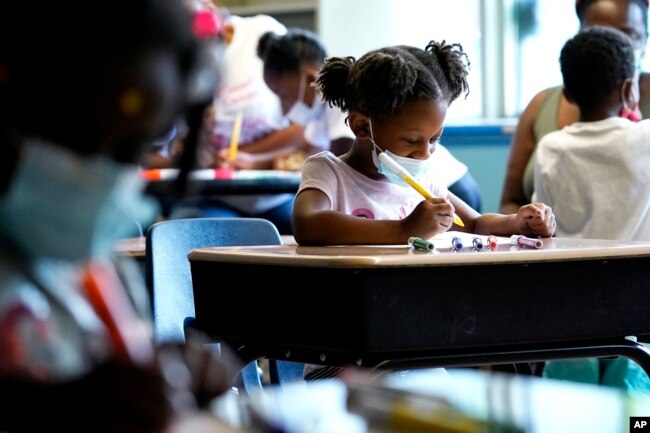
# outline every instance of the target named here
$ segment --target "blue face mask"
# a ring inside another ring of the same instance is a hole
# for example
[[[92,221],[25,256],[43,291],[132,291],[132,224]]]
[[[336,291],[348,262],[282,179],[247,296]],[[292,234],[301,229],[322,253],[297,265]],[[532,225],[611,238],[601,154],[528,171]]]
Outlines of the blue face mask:
[[[432,161],[431,157],[423,160],[419,159],[400,156],[393,153],[388,150],[383,150],[385,154],[409,172],[411,176],[418,180],[424,179],[431,165]],[[371,120],[369,118],[370,140],[373,145],[372,156],[373,162],[379,173],[385,176],[393,183],[400,185],[406,185],[406,184],[401,177],[391,171],[379,158],[379,152],[382,152],[376,143],[374,139]]]
[[[62,259],[71,261],[108,256],[112,253],[115,241],[138,233],[140,224],[152,222],[157,214],[157,206],[154,200],[142,195],[144,184],[140,178],[137,166],[116,163],[105,157],[82,157],[43,142],[25,142],[20,162],[9,189],[0,199],[0,228],[29,258],[42,257]]]

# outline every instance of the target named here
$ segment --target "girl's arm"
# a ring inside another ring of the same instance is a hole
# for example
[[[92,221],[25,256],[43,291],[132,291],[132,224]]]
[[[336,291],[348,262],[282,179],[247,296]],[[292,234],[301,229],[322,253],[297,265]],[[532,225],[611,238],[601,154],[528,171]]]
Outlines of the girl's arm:
[[[556,227],[554,215],[551,208],[542,203],[534,203],[521,206],[514,214],[480,214],[453,194],[449,192],[449,199],[453,205],[456,213],[464,221],[465,227],[452,226],[452,230],[478,234],[488,235],[509,236],[513,234],[547,237],[553,236]]]
[[[520,117],[512,141],[503,187],[500,205],[500,212],[507,214],[511,214],[516,213],[520,206],[528,203],[523,190],[523,178],[525,169],[528,162],[531,157],[536,145],[533,129],[534,122],[537,116],[540,105],[546,97],[548,90],[544,90],[536,95],[530,102]]]
[[[406,244],[409,237],[414,236],[429,238],[436,234],[446,231],[451,225],[451,204],[446,199],[437,199],[423,200],[409,216],[402,220],[376,220],[347,215],[337,211],[332,210],[330,201],[326,194],[316,188],[302,190],[296,197],[293,209],[293,234],[297,242],[302,245],[369,244]]]
[[[303,138],[304,128],[301,126],[292,124],[287,127],[270,133],[239,148],[241,157],[228,162],[229,165],[240,169],[271,169],[275,158],[279,156],[288,154],[301,146],[304,140]],[[229,149],[226,148],[219,151],[219,165],[223,164],[227,159]],[[256,156],[252,159],[246,158],[242,154],[251,154]]]
[[[351,216],[332,210],[330,200],[322,191],[315,189],[305,189],[296,196],[293,209],[293,234],[298,244],[324,245],[343,244],[390,244],[405,243],[408,237],[401,233],[401,226],[400,221],[372,220],[364,218]]]
[[[555,217],[550,207],[547,206],[542,203],[533,203],[522,206],[516,214],[505,215],[501,214],[483,214],[476,222],[475,233],[488,235],[491,234],[505,236],[509,236],[513,234],[520,234],[530,236],[550,237],[554,235],[556,226],[555,221]]]

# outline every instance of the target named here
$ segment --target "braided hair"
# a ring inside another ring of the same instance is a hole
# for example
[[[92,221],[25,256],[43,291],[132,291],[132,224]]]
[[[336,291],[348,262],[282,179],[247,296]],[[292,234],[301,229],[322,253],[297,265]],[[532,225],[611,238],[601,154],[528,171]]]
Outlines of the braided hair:
[[[293,73],[299,72],[301,64],[310,64],[319,67],[323,64],[326,54],[325,48],[314,33],[304,29],[292,28],[283,35],[271,32],[264,33],[260,38],[257,48],[257,54],[263,61],[265,70],[278,74]]]
[[[316,82],[324,101],[347,112],[359,111],[374,119],[384,120],[399,111],[408,101],[422,99],[443,100],[451,103],[462,93],[468,94],[469,90],[466,78],[470,63],[460,44],[449,44],[432,41],[423,49],[403,45],[387,47],[369,52],[357,60],[353,57],[335,57],[327,59]]]
[[[592,26],[581,31],[567,42],[561,51],[560,62],[564,83],[564,88],[567,96],[575,102],[583,112],[588,112],[607,100],[615,89],[628,79],[633,78],[635,71],[635,60],[633,47],[631,39],[621,31],[609,27],[599,26]]]

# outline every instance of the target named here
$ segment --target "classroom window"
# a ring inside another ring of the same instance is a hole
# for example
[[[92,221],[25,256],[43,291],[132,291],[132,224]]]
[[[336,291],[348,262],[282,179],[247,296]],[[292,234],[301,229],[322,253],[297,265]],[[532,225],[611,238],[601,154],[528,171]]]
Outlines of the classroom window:
[[[461,98],[451,106],[448,118],[499,117],[518,116],[534,94],[543,88],[556,85],[561,82],[558,60],[560,50],[565,41],[578,30],[578,22],[574,9],[574,2],[569,0],[457,0],[453,2],[418,0],[394,0],[393,42],[421,46],[431,39],[460,42],[469,56],[472,64],[469,77],[470,93],[468,99]]]
[[[469,76],[470,94],[466,101],[461,97],[451,106],[448,117],[452,119],[517,117],[536,93],[545,88],[561,84],[562,79],[558,60],[561,49],[565,42],[579,30],[579,23],[575,11],[575,0],[457,0],[453,2],[437,0],[393,0],[393,43],[404,43],[421,46],[431,39],[460,42],[470,58],[472,65]],[[650,69],[650,56],[646,56],[643,65],[645,71]]]
[[[536,93],[545,88],[561,84],[562,78],[559,66],[559,55],[562,47],[566,41],[578,31],[579,23],[575,11],[575,1],[565,0],[518,0],[513,4],[512,14],[515,19],[512,23],[515,27],[514,38],[506,43],[513,44],[516,53],[513,59],[506,59],[515,69],[516,87],[510,95],[505,115],[514,116],[519,114]]]
[[[393,23],[392,44],[406,44],[424,48],[430,40],[440,41],[444,40],[450,43],[460,43],[467,54],[471,64],[468,79],[470,94],[466,99],[463,94],[452,104],[448,113],[448,117],[480,117],[482,113],[482,107],[483,95],[481,91],[481,83],[483,72],[481,66],[484,62],[481,56],[481,27],[480,0],[429,1],[425,0],[398,0],[393,5]],[[462,11],[462,18],[457,14]]]
[[[432,39],[460,43],[470,58],[471,66],[468,78],[470,93],[466,100],[462,95],[450,108],[447,118],[465,121],[472,118],[494,118],[517,117],[535,94],[544,88],[561,84],[562,79],[558,62],[560,51],[566,40],[578,31],[579,24],[575,11],[575,0],[323,0],[226,0],[225,3],[246,3],[246,6],[233,7],[233,12],[242,14],[269,13],[290,26],[297,23],[287,19],[286,14],[305,13],[308,17],[305,27],[315,30],[322,39],[331,55],[352,55],[358,57],[368,51],[385,45],[406,44],[423,47]],[[644,70],[650,70],[650,54],[644,58]]]

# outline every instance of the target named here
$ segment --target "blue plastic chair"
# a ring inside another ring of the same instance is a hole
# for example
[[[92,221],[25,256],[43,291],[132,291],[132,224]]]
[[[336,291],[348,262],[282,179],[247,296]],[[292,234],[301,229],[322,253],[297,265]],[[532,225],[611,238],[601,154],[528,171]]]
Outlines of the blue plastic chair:
[[[146,284],[152,299],[155,339],[159,342],[180,342],[185,340],[185,329],[190,326],[195,314],[190,265],[187,256],[192,249],[201,247],[218,246],[281,245],[282,240],[275,226],[267,220],[254,218],[192,218],[163,221],[150,226],[146,235],[145,272]],[[242,371],[242,382],[246,391],[262,386],[256,361],[247,365]],[[283,368],[273,365],[273,370],[282,372]],[[283,381],[276,379],[279,384]]]

